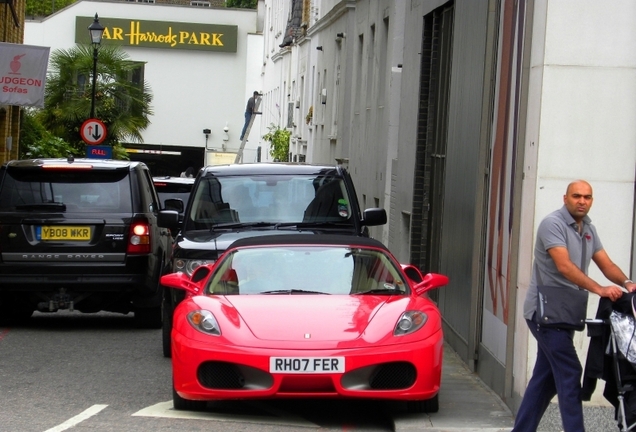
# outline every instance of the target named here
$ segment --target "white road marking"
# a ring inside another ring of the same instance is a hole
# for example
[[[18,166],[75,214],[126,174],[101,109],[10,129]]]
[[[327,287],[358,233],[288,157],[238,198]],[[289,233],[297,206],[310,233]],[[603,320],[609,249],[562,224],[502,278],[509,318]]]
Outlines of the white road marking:
[[[84,411],[61,424],[57,426],[47,430],[44,432],[60,432],[71,428],[83,421],[98,413],[107,407],[109,405],[93,405],[93,406]]]
[[[202,411],[202,412],[175,410],[171,401],[154,404],[131,415],[136,416],[186,419],[207,420],[226,422],[235,422],[261,424],[273,424],[289,426],[310,427],[319,428],[319,425],[310,422],[300,417],[285,413],[276,412],[275,415],[282,415],[282,417],[225,414]]]

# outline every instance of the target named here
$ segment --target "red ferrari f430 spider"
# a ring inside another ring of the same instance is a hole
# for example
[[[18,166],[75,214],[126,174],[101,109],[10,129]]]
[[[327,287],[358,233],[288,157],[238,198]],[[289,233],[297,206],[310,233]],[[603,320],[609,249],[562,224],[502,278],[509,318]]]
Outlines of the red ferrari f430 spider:
[[[181,272],[162,276],[162,285],[186,291],[186,298],[174,311],[172,333],[173,402],[176,409],[203,409],[207,401],[234,399],[300,398],[365,398],[406,401],[410,410],[416,412],[437,412],[442,369],[443,339],[440,311],[426,293],[449,282],[445,275],[430,273],[423,275],[415,265],[401,265],[383,244],[373,239],[351,236],[302,234],[291,231],[287,234],[260,236],[238,240],[214,263],[198,267],[191,277]]]

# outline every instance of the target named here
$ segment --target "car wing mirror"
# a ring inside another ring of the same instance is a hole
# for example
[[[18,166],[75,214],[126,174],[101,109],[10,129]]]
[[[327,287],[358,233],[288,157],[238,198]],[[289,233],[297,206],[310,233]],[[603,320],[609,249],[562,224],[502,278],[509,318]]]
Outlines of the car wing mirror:
[[[418,296],[423,294],[428,291],[445,286],[449,283],[449,278],[445,275],[434,273],[428,273],[422,277],[422,281],[416,284],[414,288],[415,291]]]
[[[198,295],[202,293],[202,287],[200,283],[194,282],[189,278],[187,274],[179,272],[165,275],[161,277],[161,284],[166,287],[183,290],[192,295]]]
[[[383,225],[387,223],[387,217],[386,210],[382,208],[369,208],[363,211],[363,220],[361,221],[362,225],[367,226],[376,226]]]
[[[172,210],[161,210],[157,217],[157,225],[163,228],[176,229],[180,228],[179,227],[179,212]]]
[[[169,198],[164,201],[164,209],[169,210],[175,210],[181,213],[184,211],[184,204],[182,199],[176,198]]]

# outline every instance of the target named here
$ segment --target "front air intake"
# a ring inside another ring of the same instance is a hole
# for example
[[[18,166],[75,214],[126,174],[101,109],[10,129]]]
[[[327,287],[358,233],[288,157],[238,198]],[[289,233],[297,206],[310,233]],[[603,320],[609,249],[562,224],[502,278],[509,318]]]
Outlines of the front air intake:
[[[412,386],[415,382],[417,373],[415,368],[411,363],[405,362],[395,362],[384,364],[379,366],[369,378],[369,384],[372,390],[391,390],[404,389]]]

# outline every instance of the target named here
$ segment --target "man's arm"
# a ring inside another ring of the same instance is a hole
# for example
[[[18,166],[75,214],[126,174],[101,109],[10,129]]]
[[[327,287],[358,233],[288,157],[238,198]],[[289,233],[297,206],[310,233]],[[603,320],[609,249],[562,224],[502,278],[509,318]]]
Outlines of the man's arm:
[[[602,272],[606,278],[618,285],[623,286],[624,282],[629,279],[619,267],[612,261],[607,253],[603,248],[595,253],[592,257],[593,260]],[[625,284],[625,288],[631,292],[636,291],[636,284],[632,282]]]
[[[562,246],[548,248],[548,252],[555,263],[558,271],[567,279],[576,285],[600,296],[610,298],[613,302],[622,296],[622,290],[618,287],[613,285],[607,286],[602,286],[590,278],[570,260],[567,248]],[[593,257],[594,261],[600,266],[594,257],[602,251],[598,251]],[[604,274],[606,273],[601,268]]]

